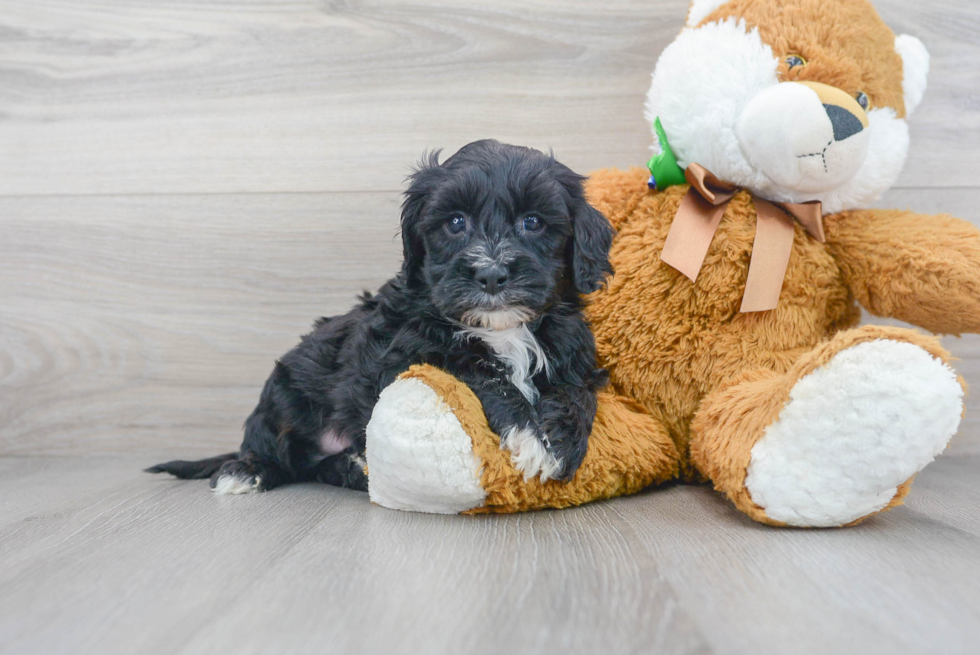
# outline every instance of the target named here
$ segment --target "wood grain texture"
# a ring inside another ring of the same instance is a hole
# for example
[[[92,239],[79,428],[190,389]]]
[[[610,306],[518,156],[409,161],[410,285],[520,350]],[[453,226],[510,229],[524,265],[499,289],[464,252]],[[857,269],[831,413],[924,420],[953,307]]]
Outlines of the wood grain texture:
[[[183,0],[148,1],[2,0],[0,4],[0,195],[198,193],[394,190],[425,147],[456,148],[471,140],[490,136],[537,147],[554,147],[560,157],[575,169],[643,164],[652,138],[641,109],[656,57],[683,26],[688,0],[635,0],[471,3],[466,0],[384,1],[367,2]],[[912,123],[911,161],[898,186],[973,186],[980,170],[980,108],[974,99],[980,73],[971,63],[980,59],[980,10],[965,0],[918,3],[907,0],[878,0],[876,6],[896,31],[919,35],[933,53],[930,88]]]
[[[0,199],[0,284],[4,299],[0,308],[0,454],[82,454],[89,450],[117,452],[179,446],[199,451],[238,448],[241,427],[277,357],[293,346],[317,317],[347,311],[363,289],[375,289],[398,270],[402,244],[396,233],[399,197],[394,193],[169,196]]]
[[[372,506],[363,494],[317,485],[296,485],[258,496],[217,497],[201,481],[181,482],[140,474],[138,460],[91,457],[81,461],[64,458],[0,458],[0,651],[8,655],[276,653],[506,653],[811,654],[974,654],[980,647],[980,524],[977,520],[976,457],[943,458],[922,474],[907,505],[848,530],[779,530],[752,523],[706,487],[673,487],[575,509],[518,515],[469,517],[408,514]]]

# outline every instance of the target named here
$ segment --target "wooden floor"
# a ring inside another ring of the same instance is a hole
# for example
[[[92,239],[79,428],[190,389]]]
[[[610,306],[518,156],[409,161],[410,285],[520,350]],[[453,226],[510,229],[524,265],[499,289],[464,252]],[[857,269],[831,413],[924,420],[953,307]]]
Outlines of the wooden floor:
[[[848,530],[775,530],[754,524],[706,487],[673,487],[575,509],[506,516],[460,517],[401,513],[370,505],[365,494],[317,485],[291,486],[258,496],[217,497],[200,481],[180,482],[141,474],[145,460],[129,458],[5,458],[0,468],[0,652],[30,655],[82,654],[421,653],[613,653],[974,654],[980,651],[980,522],[976,456],[943,457],[921,475],[909,504]]]
[[[466,518],[402,514],[372,506],[360,494],[304,485],[249,498],[215,498],[198,483],[176,483],[139,473],[159,458],[231,451],[274,358],[291,346],[316,316],[344,311],[360,289],[376,287],[398,268],[397,216],[403,179],[425,148],[453,149],[483,136],[548,149],[577,170],[643,165],[652,139],[641,110],[653,63],[683,24],[687,0],[534,1],[0,0],[0,653],[541,653],[979,653],[980,635],[980,394],[970,395],[962,428],[949,452],[920,476],[907,507],[844,531],[773,530],[752,524],[706,488],[676,487],[578,509],[518,516]],[[912,147],[906,171],[880,205],[956,214],[980,224],[980,6],[968,0],[877,0],[878,9],[895,30],[920,36],[933,54],[930,87],[911,123]],[[980,336],[945,339],[968,383],[980,387]]]

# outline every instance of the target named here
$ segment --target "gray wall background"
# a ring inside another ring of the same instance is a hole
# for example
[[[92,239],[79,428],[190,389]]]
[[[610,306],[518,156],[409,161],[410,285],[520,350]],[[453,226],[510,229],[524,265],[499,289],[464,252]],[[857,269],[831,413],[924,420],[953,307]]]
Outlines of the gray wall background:
[[[364,2],[169,0],[11,2],[0,0],[0,456],[144,452],[212,453],[237,448],[241,427],[275,358],[292,346],[316,316],[345,311],[357,291],[374,288],[396,270],[400,252],[396,232],[402,180],[426,147],[451,150],[484,136],[548,149],[582,173],[599,167],[644,165],[651,137],[641,109],[656,56],[683,25],[687,0],[638,0],[475,3],[463,0]],[[965,1],[878,0],[877,7],[895,31],[919,35],[934,56],[929,90],[912,123],[912,149],[905,173],[880,205],[954,214],[980,222],[980,65],[980,8]],[[967,381],[980,386],[980,338],[946,339]],[[980,451],[980,402],[973,397],[955,449]]]

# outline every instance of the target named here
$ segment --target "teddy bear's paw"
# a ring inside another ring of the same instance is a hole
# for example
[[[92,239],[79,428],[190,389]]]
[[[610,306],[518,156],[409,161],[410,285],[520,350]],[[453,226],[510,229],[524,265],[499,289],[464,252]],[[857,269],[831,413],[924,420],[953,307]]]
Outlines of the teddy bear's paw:
[[[463,429],[452,410],[432,388],[419,379],[407,378],[397,380],[381,392],[366,431],[367,439],[366,451],[369,495],[375,504],[394,509],[451,514],[482,506],[487,495],[480,484],[481,462],[474,452],[471,438]]]
[[[547,436],[536,431],[532,428],[521,428],[513,427],[503,432],[501,439],[501,447],[505,448],[511,452],[512,463],[516,469],[522,473],[525,481],[539,475],[542,483],[562,476],[562,462],[553,455],[547,448],[548,440]]]
[[[844,525],[888,507],[902,485],[934,459],[957,430],[962,412],[963,391],[953,370],[921,348],[910,343],[883,339],[859,344],[837,353],[828,363],[797,380],[777,420],[767,428],[763,437],[752,447],[745,485],[753,500],[771,519],[795,526],[823,527]]]

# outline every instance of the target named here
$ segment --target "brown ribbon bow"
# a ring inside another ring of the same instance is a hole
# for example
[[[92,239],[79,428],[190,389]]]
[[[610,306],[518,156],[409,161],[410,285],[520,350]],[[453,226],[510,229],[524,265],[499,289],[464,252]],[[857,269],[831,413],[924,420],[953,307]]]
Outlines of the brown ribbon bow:
[[[792,249],[794,232],[793,217],[797,220],[812,237],[821,243],[825,242],[821,203],[817,200],[801,204],[772,202],[753,196],[758,219],[748,273],[740,313],[766,311],[776,308]],[[691,187],[678,208],[663,248],[660,259],[695,282],[708,250],[728,203],[740,189],[733,185],[722,182],[705,168],[697,164],[690,164],[685,171],[685,177]]]

